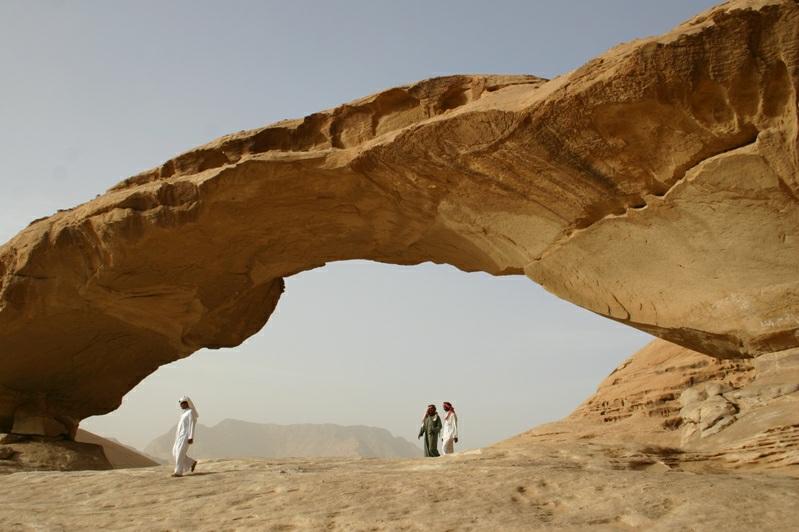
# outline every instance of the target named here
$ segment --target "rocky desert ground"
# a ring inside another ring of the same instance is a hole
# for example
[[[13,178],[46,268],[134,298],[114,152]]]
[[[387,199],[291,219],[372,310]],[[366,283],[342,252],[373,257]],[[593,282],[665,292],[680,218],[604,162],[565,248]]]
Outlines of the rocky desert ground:
[[[799,407],[799,376],[786,368],[799,369],[799,353],[780,361],[781,375],[793,374],[792,381],[774,387],[764,383],[773,377],[774,364],[719,360],[658,339],[626,361],[569,418],[537,428],[489,448],[435,459],[353,459],[331,458],[202,460],[196,474],[174,480],[169,466],[150,466],[127,459],[123,466],[136,468],[96,471],[24,471],[2,476],[4,503],[0,508],[0,525],[3,530],[145,529],[150,530],[571,530],[793,530],[799,516]],[[713,406],[724,395],[749,398],[750,404],[735,414]],[[712,405],[699,428],[690,421],[708,400]],[[721,428],[697,438],[696,431],[725,419]],[[719,395],[698,394],[709,387],[719,391]]]
[[[395,460],[355,459],[249,460],[214,460],[201,463],[197,474],[174,480],[167,466],[109,471],[16,473],[2,478],[4,504],[0,505],[0,523],[3,530],[93,530],[116,529],[141,530],[486,530],[793,530],[799,517],[799,479],[790,476],[722,471],[684,471],[661,458],[657,449],[577,442],[514,446],[437,459]]]

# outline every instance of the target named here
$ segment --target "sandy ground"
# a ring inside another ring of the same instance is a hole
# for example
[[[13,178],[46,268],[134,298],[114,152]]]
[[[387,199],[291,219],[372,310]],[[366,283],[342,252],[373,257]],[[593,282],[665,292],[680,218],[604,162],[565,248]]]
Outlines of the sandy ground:
[[[170,530],[424,530],[574,530],[578,529],[607,530],[795,530],[799,519],[799,478],[773,474],[690,472],[676,470],[639,450],[588,443],[545,445],[522,449],[491,449],[436,459],[392,460],[361,459],[219,460],[201,462],[195,475],[173,479],[167,466],[137,469],[83,472],[24,472],[1,476],[3,492],[0,508],[0,530],[67,530],[90,529]]]

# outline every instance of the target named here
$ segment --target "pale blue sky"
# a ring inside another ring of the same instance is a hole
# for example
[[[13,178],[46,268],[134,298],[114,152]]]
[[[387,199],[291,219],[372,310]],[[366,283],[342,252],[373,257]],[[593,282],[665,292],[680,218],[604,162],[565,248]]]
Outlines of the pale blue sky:
[[[317,1],[59,1],[0,0],[0,242],[8,239],[31,220],[89,199],[122,179],[220,135],[318,111],[394,85],[452,73],[529,73],[549,78],[567,72],[619,42],[663,32],[712,5],[710,1],[662,0],[550,1]],[[176,414],[174,399],[182,393],[193,394],[207,425],[227,417],[266,422],[327,422],[381,426],[412,439],[425,403],[450,399],[460,408],[466,447],[481,446],[569,412],[622,360],[647,341],[647,336],[557,300],[524,278],[493,278],[430,265],[408,268],[356,262],[333,265],[293,277],[274,317],[263,331],[237,349],[203,353],[161,369],[126,397],[120,411],[88,422],[85,427],[141,446],[168,428]]]

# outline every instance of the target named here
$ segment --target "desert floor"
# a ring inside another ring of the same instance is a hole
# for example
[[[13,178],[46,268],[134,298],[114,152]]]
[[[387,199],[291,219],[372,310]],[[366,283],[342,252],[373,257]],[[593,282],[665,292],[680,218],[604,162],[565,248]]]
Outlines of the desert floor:
[[[521,449],[495,448],[435,459],[399,460],[343,459],[218,460],[201,462],[195,475],[171,479],[169,467],[87,472],[23,472],[2,476],[1,530],[135,529],[140,530],[229,530],[246,529],[277,530],[484,530],[577,529],[616,530],[790,530],[799,522],[799,479],[790,476],[762,473],[680,471],[638,450],[588,443],[544,445]]]

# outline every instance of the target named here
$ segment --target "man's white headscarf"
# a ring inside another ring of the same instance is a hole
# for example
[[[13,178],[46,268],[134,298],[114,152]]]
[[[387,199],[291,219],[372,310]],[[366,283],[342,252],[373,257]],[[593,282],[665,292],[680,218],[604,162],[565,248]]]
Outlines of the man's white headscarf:
[[[199,416],[199,415],[191,399],[186,395],[184,395],[178,400],[179,404],[184,402],[188,403],[189,408],[192,412],[192,416],[195,422]]]

